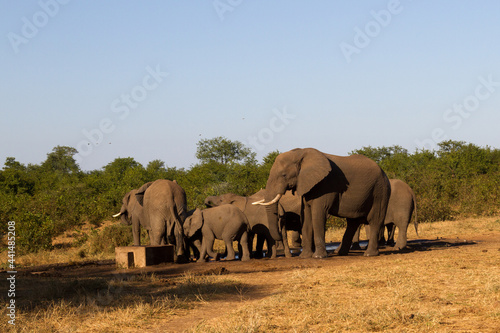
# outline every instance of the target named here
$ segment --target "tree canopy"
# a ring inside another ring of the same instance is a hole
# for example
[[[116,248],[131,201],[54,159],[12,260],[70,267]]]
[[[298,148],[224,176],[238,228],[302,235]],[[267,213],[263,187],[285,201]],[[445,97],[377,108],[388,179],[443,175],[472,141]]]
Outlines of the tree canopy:
[[[203,163],[215,162],[223,164],[235,163],[245,161],[251,161],[255,159],[255,154],[247,147],[242,143],[238,141],[232,141],[224,137],[220,136],[212,139],[202,139],[197,144],[197,148],[196,157]]]

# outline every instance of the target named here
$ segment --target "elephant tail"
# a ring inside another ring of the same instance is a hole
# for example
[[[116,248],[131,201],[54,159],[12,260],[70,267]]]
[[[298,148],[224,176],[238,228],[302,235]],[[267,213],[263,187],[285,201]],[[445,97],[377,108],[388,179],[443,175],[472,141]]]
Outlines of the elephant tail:
[[[412,196],[414,207],[414,218],[415,216],[414,222],[414,226],[417,237],[420,238],[419,234],[418,233],[418,228],[417,211],[417,206],[416,197],[413,191],[412,192]]]

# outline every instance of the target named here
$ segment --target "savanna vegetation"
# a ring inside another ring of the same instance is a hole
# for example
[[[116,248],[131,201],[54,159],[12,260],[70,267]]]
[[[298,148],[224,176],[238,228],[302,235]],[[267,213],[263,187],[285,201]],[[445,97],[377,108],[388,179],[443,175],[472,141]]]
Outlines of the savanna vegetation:
[[[199,162],[188,169],[174,167],[176,161],[153,160],[145,166],[135,161],[133,157],[118,158],[99,170],[82,171],[73,157],[77,152],[73,147],[57,146],[48,154],[45,161],[38,165],[20,163],[13,157],[8,157],[0,174],[0,234],[6,234],[8,221],[16,221],[17,238],[16,243],[19,254],[35,252],[51,248],[53,237],[85,223],[97,226],[119,210],[123,194],[149,181],[161,178],[176,180],[186,190],[189,209],[202,205],[206,196],[231,192],[241,195],[251,195],[265,186],[269,171],[279,151],[271,152],[259,162],[252,151],[239,142],[218,137],[199,141],[196,156]],[[496,215],[500,210],[500,150],[459,141],[446,141],[439,144],[438,150],[419,150],[412,153],[399,146],[373,148],[366,146],[351,153],[362,154],[374,159],[385,171],[390,178],[398,178],[408,183],[417,194],[419,221],[453,220],[459,217]],[[132,241],[130,232],[117,225],[113,225],[106,236],[112,238],[117,245]],[[84,242],[89,236],[84,235],[79,241]],[[342,223],[334,220],[330,225]]]

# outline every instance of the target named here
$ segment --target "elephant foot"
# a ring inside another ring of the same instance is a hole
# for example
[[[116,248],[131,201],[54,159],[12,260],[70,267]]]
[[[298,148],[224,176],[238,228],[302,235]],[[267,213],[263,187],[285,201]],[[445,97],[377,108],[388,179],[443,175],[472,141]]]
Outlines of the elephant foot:
[[[313,258],[316,259],[320,259],[327,258],[327,254],[326,249],[322,248],[324,249],[318,250],[317,249],[313,255]]]
[[[289,251],[285,251],[284,253],[286,258],[292,258],[293,256],[291,252]]]
[[[241,259],[241,261],[250,261],[250,257],[248,254],[247,256],[243,256]]]
[[[253,254],[253,258],[257,259],[261,259],[265,256],[263,256],[263,252],[259,251],[261,252],[256,252]]]
[[[368,251],[370,250],[365,251],[364,256],[369,257],[373,256],[377,256],[379,255],[379,251],[378,249],[374,251]]]
[[[345,250],[338,250],[337,255],[342,256],[347,256],[349,252],[347,249],[347,251]]]
[[[184,255],[178,255],[175,261],[175,262],[179,264],[183,263],[187,263],[190,262],[189,257],[187,257],[187,256],[183,254]]]
[[[308,251],[302,251],[302,252],[299,256],[299,258],[305,259],[310,258],[313,256],[313,253]]]

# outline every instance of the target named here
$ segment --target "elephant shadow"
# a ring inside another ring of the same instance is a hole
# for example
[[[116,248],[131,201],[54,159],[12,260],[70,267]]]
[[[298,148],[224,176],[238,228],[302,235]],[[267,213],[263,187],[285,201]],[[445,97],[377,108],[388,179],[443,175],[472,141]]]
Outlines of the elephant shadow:
[[[408,253],[428,251],[436,250],[446,248],[465,246],[478,244],[477,242],[469,240],[459,239],[447,239],[439,237],[435,239],[423,239],[409,240],[406,247],[402,249],[397,249],[390,246],[381,246],[380,249],[382,250],[379,255],[388,255],[404,253]],[[361,241],[360,243],[361,249],[355,250],[351,250],[353,255],[358,255],[363,256],[363,251],[367,245],[367,241]],[[338,247],[340,243],[336,242],[327,244],[327,251],[332,252]]]

